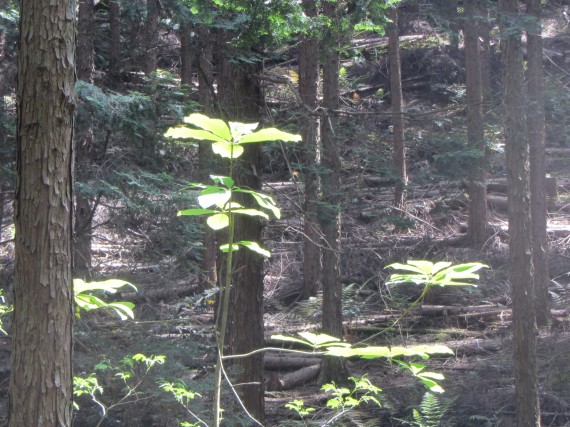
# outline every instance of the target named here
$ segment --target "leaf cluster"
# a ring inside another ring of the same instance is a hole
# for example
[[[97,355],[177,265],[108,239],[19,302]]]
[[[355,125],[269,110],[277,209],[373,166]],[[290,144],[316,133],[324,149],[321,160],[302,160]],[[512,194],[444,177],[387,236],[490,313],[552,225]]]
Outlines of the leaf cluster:
[[[80,317],[81,310],[89,311],[98,309],[103,310],[118,316],[121,320],[134,319],[134,304],[130,302],[106,302],[95,294],[102,293],[115,294],[121,288],[127,286],[137,291],[137,288],[131,283],[116,279],[112,279],[98,282],[86,282],[81,279],[73,279],[73,285],[74,297],[76,308],[76,316]]]

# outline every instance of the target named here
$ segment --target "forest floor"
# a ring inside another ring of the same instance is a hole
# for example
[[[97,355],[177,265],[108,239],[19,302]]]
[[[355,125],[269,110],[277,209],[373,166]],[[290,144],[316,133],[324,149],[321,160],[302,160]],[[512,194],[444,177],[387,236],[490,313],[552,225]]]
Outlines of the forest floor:
[[[468,249],[464,243],[467,200],[462,180],[469,157],[461,156],[466,144],[461,142],[465,117],[461,106],[462,88],[454,80],[442,81],[442,77],[462,73],[461,60],[430,44],[426,23],[417,22],[426,46],[411,48],[403,52],[404,91],[410,116],[406,132],[410,180],[408,206],[404,215],[391,208],[389,101],[377,90],[386,87],[385,38],[360,39],[359,58],[345,58],[344,107],[346,112],[339,129],[343,167],[343,264],[345,340],[355,343],[377,333],[369,344],[388,346],[439,343],[454,349],[454,356],[435,356],[426,361],[427,369],[444,374],[442,402],[449,406],[440,426],[514,426],[514,397],[507,224],[504,169],[500,143],[500,125],[489,111],[488,139],[495,140],[491,157],[490,225],[494,231],[482,250]],[[119,242],[109,229],[96,236],[94,251],[98,277],[120,277],[136,285],[139,292],[122,292],[116,300],[130,300],[136,303],[136,321],[121,322],[101,313],[88,313],[76,321],[75,375],[87,376],[103,361],[116,366],[123,357],[139,353],[166,356],[166,363],[149,372],[132,368],[136,392],[123,402],[126,391],[114,370],[98,368],[98,375],[105,391],[99,398],[109,406],[115,404],[102,426],[176,426],[190,415],[170,396],[157,388],[156,382],[182,380],[202,397],[189,402],[194,413],[209,413],[214,354],[211,329],[214,315],[208,304],[193,294],[197,280],[196,274],[178,268],[172,258],[141,259],[131,256],[142,243],[137,236]],[[554,315],[552,325],[538,331],[538,355],[543,426],[570,426],[570,319],[567,308],[570,303],[570,148],[565,120],[553,114],[549,126],[548,173],[557,180],[557,194],[552,197],[549,218],[551,291]],[[302,199],[294,149],[282,145],[266,153],[265,188],[277,196],[285,216],[265,229],[265,243],[272,253],[265,280],[265,325],[267,338],[276,333],[293,335],[301,331],[318,331],[321,317],[318,299],[293,304],[301,285]],[[383,359],[349,361],[351,376],[367,375],[372,383],[383,389],[383,406],[358,408],[333,425],[400,426],[412,421],[412,408],[418,408],[426,389],[410,375]],[[488,266],[476,288],[434,289],[423,304],[395,323],[399,316],[420,294],[413,286],[386,288],[387,265],[412,259],[459,262],[483,262]],[[268,388],[266,395],[267,426],[305,425],[284,405],[297,398],[318,409],[309,418],[319,425],[330,416],[325,406],[328,397],[314,381],[283,391],[276,383],[288,370],[267,370]],[[565,31],[553,31],[545,41],[550,66],[547,70],[551,93],[567,92],[570,40]],[[9,367],[9,337],[0,339],[0,419],[5,416]],[[75,425],[88,427],[96,425],[100,417],[99,407],[81,398]],[[281,87],[266,88],[273,108],[277,110],[288,96]],[[570,95],[555,95],[552,108],[570,111]],[[8,271],[14,249],[2,246],[3,271]],[[287,75],[287,67],[271,71]],[[227,420],[233,419],[228,408]],[[553,19],[552,26],[562,25]]]

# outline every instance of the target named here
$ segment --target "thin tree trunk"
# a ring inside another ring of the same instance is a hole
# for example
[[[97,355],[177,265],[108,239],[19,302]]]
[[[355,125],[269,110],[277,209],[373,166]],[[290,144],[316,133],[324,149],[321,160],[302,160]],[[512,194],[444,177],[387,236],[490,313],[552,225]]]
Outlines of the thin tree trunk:
[[[467,137],[469,145],[479,153],[479,157],[472,162],[469,169],[468,193],[470,201],[469,205],[468,228],[468,237],[471,247],[481,248],[487,239],[486,167],[484,131],[483,126],[481,65],[479,50],[479,35],[476,0],[465,0],[464,4],[465,10],[465,39],[467,110]]]
[[[158,0],[147,0],[147,13],[145,30],[146,32],[145,38],[146,36],[145,69],[145,73],[149,74],[157,71],[158,57],[159,27],[159,9]]]
[[[324,239],[322,283],[323,287],[323,311],[322,332],[341,339],[343,334],[342,323],[342,288],[340,267],[341,235],[341,208],[340,204],[341,184],[340,178],[341,168],[340,155],[335,133],[338,118],[330,114],[321,121],[322,153],[322,202],[320,203],[319,220]],[[323,37],[321,44],[323,63],[323,107],[329,111],[339,109],[339,68],[340,60],[338,35],[330,32]],[[325,357],[319,377],[319,383],[334,381],[338,383],[346,382],[348,376],[345,364],[342,358]],[[338,10],[338,4],[328,2],[323,5],[323,14],[333,19],[337,18]]]
[[[405,210],[406,202],[406,195],[407,175],[405,155],[403,105],[404,103],[403,99],[401,73],[401,67],[399,41],[398,18],[397,10],[394,9],[390,17],[392,21],[389,31],[389,50],[390,84],[393,137],[393,166],[397,181],[394,191],[394,203],[395,207],[401,210]]]
[[[213,41],[212,32],[207,26],[200,26],[198,29],[198,43],[199,47],[198,70],[199,88],[198,92],[199,100],[205,115],[212,115],[214,112],[214,80],[213,57]],[[215,232],[206,226],[204,230],[203,245],[204,251],[200,265],[201,269],[201,273],[200,286],[202,290],[214,287],[217,283],[217,256],[218,250],[216,246]],[[219,168],[209,143],[199,142],[199,178],[204,182],[208,182],[210,174],[217,173]]]
[[[75,198],[74,243],[74,275],[86,278],[90,278],[92,262],[91,250],[92,236],[91,232],[94,206],[94,202],[86,195],[76,191]],[[77,79],[89,83],[93,83],[94,57],[93,41],[94,37],[94,0],[80,0],[79,5],[79,29],[77,37]],[[89,117],[84,127],[77,132],[76,149],[77,175],[80,181],[88,180],[89,170],[93,163],[92,156],[94,135],[94,131],[91,118]]]
[[[536,20],[533,24],[531,30],[527,30],[527,70],[529,109],[527,116],[528,123],[530,154],[531,204],[532,230],[533,245],[532,250],[534,270],[534,282],[536,318],[538,326],[544,326],[548,323],[550,316],[548,286],[550,281],[549,274],[547,220],[547,194],[545,182],[546,172],[545,139],[545,120],[543,70],[542,28],[540,20],[541,14],[541,0],[527,0],[527,12]]]
[[[118,77],[120,73],[121,38],[120,9],[119,0],[110,0],[109,7],[109,41],[110,47],[108,72],[114,82],[118,82]]]
[[[183,23],[180,25],[181,61],[181,71],[180,75],[182,84],[190,86],[192,83],[192,65],[193,61],[192,36],[192,26],[188,23]]]
[[[491,20],[490,8],[488,5],[477,2],[476,6],[481,19],[479,22],[479,36],[481,41],[480,56],[481,81],[482,91],[482,98],[484,102],[488,102],[492,96],[491,71],[491,59],[492,55],[491,48],[491,31],[493,26]]]
[[[529,153],[526,127],[522,44],[521,37],[521,22],[519,17],[517,0],[499,0],[502,28],[501,48],[504,73],[503,77],[504,93],[506,152],[508,195],[509,239],[510,259],[510,279],[512,285],[515,392],[517,427],[534,427],[540,425],[540,411],[538,393],[536,350],[536,323],[535,318],[532,257],[531,252],[530,192],[529,173]]]
[[[319,120],[317,116],[306,114],[302,120],[302,135],[304,144],[303,161],[303,172],[305,188],[303,256],[303,274],[304,284],[301,299],[305,300],[314,295],[320,286],[321,257],[320,242],[321,238],[318,221],[318,211],[319,177],[317,173],[320,141]],[[302,102],[312,110],[317,110],[318,100],[319,62],[318,57],[319,43],[316,37],[308,35],[303,35],[299,53],[299,91]],[[317,13],[317,8],[314,0],[304,0],[303,7],[305,14],[309,17],[315,17]]]
[[[75,2],[67,0],[21,0],[20,5],[20,39],[19,43],[17,153],[17,174],[15,216],[15,278],[13,332],[11,359],[9,427],[39,426],[46,427],[72,426],[72,326],[73,320],[72,265],[72,151],[73,117],[75,106]]]

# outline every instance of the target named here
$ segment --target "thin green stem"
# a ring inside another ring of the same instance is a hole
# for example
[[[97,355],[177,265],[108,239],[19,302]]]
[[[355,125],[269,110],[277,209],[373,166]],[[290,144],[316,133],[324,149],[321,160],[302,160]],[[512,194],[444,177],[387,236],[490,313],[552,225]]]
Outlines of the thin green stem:
[[[221,422],[221,395],[223,363],[223,357],[229,309],[231,284],[233,253],[233,248],[235,232],[235,218],[232,212],[233,193],[232,191],[228,204],[229,207],[227,213],[229,217],[228,236],[228,249],[226,261],[226,268],[224,278],[224,282],[221,290],[222,294],[222,299],[216,325],[218,355],[215,370],[215,384],[214,407],[214,426],[219,427]],[[229,176],[233,179],[234,166],[233,149],[232,143],[231,151]]]

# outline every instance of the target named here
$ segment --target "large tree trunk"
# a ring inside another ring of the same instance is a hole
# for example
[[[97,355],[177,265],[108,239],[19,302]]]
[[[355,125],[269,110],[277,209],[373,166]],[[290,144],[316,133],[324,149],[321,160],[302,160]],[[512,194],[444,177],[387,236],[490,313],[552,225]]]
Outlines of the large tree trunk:
[[[199,101],[202,106],[203,113],[211,116],[214,112],[214,93],[213,42],[212,31],[207,27],[203,25],[198,28],[198,43],[199,47],[198,68],[199,89],[198,90]],[[217,283],[217,256],[218,250],[216,246],[215,232],[205,225],[203,241],[202,239],[204,251],[200,265],[201,275],[200,282],[200,286],[202,290],[214,287]],[[206,142],[199,142],[199,177],[202,182],[209,182],[209,175],[217,173],[219,168],[211,148],[211,144]]]
[[[322,332],[341,339],[343,334],[342,323],[342,288],[340,268],[341,232],[341,208],[340,204],[341,184],[340,178],[341,168],[339,149],[335,134],[338,120],[330,111],[339,109],[339,67],[340,61],[338,35],[331,32],[324,35],[321,45],[323,62],[323,106],[330,114],[321,121],[322,151],[322,201],[320,205],[319,220],[324,239],[322,283],[323,287],[323,313]],[[323,364],[319,377],[321,383],[333,381],[340,382],[346,382],[348,376],[345,364],[342,358],[327,357],[323,359]],[[338,16],[338,4],[327,2],[323,7],[323,13],[334,20]]]
[[[76,191],[75,198],[74,243],[74,275],[86,278],[90,277],[92,260],[91,253],[92,236],[91,232],[95,203],[86,195]],[[79,5],[79,30],[77,36],[77,78],[88,83],[93,83],[94,58],[93,42],[94,34],[94,0],[80,0]],[[85,126],[77,130],[76,147],[77,172],[76,179],[80,181],[88,180],[89,170],[93,162],[92,158],[94,131],[90,118],[86,118]]]
[[[307,299],[315,294],[320,286],[321,256],[321,238],[318,221],[318,211],[319,177],[317,173],[320,141],[319,120],[317,116],[307,114],[302,118],[303,158],[303,173],[305,188],[303,254],[303,276],[304,284],[301,299]],[[319,57],[318,53],[319,43],[316,37],[309,35],[303,35],[299,51],[299,91],[301,99],[305,106],[314,111],[318,105]],[[304,0],[303,7],[305,14],[310,17],[315,17],[317,13],[317,8],[314,0]]]
[[[468,193],[469,197],[468,237],[471,247],[481,248],[487,239],[487,220],[485,147],[482,106],[482,89],[481,66],[479,50],[479,35],[477,14],[479,13],[475,0],[465,0],[465,41],[467,108],[467,137],[469,145],[481,154],[472,162],[469,169]]]
[[[227,346],[230,354],[244,354],[263,347],[263,257],[247,248],[242,248],[233,254],[234,262],[228,319]],[[259,65],[250,65],[237,63],[226,56],[221,56],[220,70],[218,84],[220,101],[228,120],[247,122],[255,122],[259,120],[262,95],[258,82],[251,77],[259,72]],[[264,399],[263,354],[259,353],[249,357],[238,359],[235,363],[239,373],[234,383],[247,410],[261,423],[265,419]],[[237,160],[235,181],[241,187],[259,190],[261,185],[257,172],[261,170],[261,152],[259,144],[248,144],[243,155]],[[236,215],[235,241],[243,240],[261,242],[263,228],[261,222],[255,218],[243,215]],[[252,206],[255,202],[250,198],[243,200],[236,197],[236,201],[245,206]]]
[[[407,170],[406,169],[404,136],[403,99],[401,73],[401,67],[399,41],[398,18],[397,10],[394,9],[390,17],[392,21],[389,28],[389,51],[390,85],[393,137],[393,163],[394,173],[397,178],[394,194],[394,203],[395,207],[401,210],[405,210],[406,200]]]
[[[548,323],[550,316],[548,286],[550,281],[549,272],[548,252],[546,182],[545,127],[543,68],[542,29],[540,20],[541,12],[541,0],[527,0],[527,12],[535,18],[531,30],[527,30],[527,50],[528,54],[527,67],[529,114],[527,114],[530,151],[531,209],[533,246],[532,250],[534,270],[534,282],[536,319],[539,326],[544,326]]]
[[[75,2],[67,0],[21,0],[21,10],[18,83],[17,180],[15,211],[15,274],[14,309],[9,426],[14,427],[34,426],[50,427],[72,426],[72,339],[73,302],[71,267],[72,211],[72,140],[75,103],[74,81],[75,77]]]
[[[515,399],[517,427],[540,426],[540,414],[538,393],[536,353],[536,332],[531,244],[529,165],[529,153],[526,129],[522,42],[521,37],[522,24],[518,12],[518,0],[500,0],[499,4],[501,16],[502,30],[501,48],[504,73],[503,77],[505,116],[506,160],[507,168],[510,265],[510,279],[512,284],[515,391]]]

